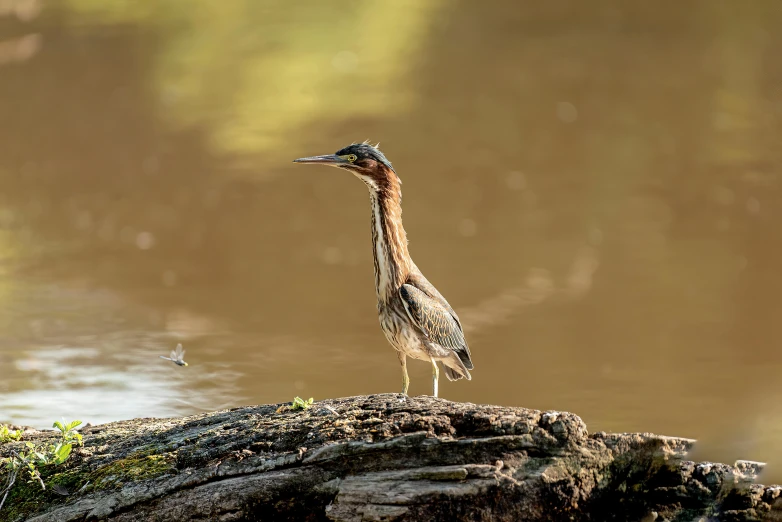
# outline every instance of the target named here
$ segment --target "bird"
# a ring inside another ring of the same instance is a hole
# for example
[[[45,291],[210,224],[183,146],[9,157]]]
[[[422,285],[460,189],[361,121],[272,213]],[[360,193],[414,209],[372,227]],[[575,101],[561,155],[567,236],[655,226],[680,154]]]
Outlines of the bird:
[[[410,381],[407,370],[407,357],[432,363],[432,396],[438,397],[439,362],[450,382],[462,379],[471,380],[472,361],[470,352],[459,317],[443,296],[425,277],[409,255],[407,235],[402,223],[401,180],[390,162],[377,146],[364,142],[350,144],[333,154],[298,158],[295,163],[327,165],[348,171],[363,182],[369,191],[371,209],[371,229],[377,309],[381,328],[387,340],[396,351],[402,370],[402,395],[407,396]]]
[[[169,360],[173,362],[179,366],[188,366],[188,363],[184,361],[184,355],[185,351],[183,348],[181,343],[179,343],[174,350],[171,351],[169,357],[159,356],[161,359]]]

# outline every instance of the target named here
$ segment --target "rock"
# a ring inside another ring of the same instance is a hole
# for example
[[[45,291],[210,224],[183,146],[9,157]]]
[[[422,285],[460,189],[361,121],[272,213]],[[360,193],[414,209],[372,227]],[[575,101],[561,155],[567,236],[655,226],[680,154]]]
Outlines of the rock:
[[[84,443],[63,466],[44,472],[44,482],[70,494],[66,497],[30,484],[15,487],[0,514],[0,521],[62,522],[95,520],[144,521],[214,520],[221,521],[281,520],[380,521],[486,521],[705,520],[746,521],[782,519],[781,489],[753,483],[762,466],[744,460],[732,465],[690,462],[685,458],[694,441],[648,434],[588,434],[585,424],[576,414],[459,403],[428,397],[401,398],[397,393],[320,401],[307,410],[294,411],[282,404],[240,408],[175,419],[138,419],[84,428]],[[26,440],[54,438],[51,432],[26,433]],[[16,442],[0,445],[0,455],[7,455]]]

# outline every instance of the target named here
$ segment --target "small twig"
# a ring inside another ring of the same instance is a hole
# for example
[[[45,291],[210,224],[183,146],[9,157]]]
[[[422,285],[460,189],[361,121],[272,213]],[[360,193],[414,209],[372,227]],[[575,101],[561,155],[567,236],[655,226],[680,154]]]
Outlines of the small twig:
[[[11,489],[15,482],[17,475],[18,471],[14,469],[9,477],[8,485],[6,487],[2,498],[0,501],[0,510],[1,510],[8,495]]]
[[[89,479],[78,491],[78,493],[80,493],[84,491],[90,483]]]
[[[47,490],[46,489],[45,485],[42,479],[38,470],[36,470],[33,474],[32,472],[32,477],[38,480],[39,481],[41,485],[43,490]]]

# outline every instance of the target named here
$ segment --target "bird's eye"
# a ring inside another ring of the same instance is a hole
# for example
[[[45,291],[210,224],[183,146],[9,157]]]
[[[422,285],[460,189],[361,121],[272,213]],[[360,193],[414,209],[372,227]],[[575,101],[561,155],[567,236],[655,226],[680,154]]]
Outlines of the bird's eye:
[[[351,154],[346,157],[346,158],[348,161],[352,163],[356,161],[357,160],[357,156],[353,154]]]

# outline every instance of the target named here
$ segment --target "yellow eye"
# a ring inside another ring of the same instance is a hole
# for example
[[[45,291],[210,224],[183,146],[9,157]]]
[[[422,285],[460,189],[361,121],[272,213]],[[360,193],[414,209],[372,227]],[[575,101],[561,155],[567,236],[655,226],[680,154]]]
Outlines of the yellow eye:
[[[353,154],[349,154],[351,155],[347,155],[346,159],[350,162],[352,163],[356,161],[357,160],[357,156]]]

